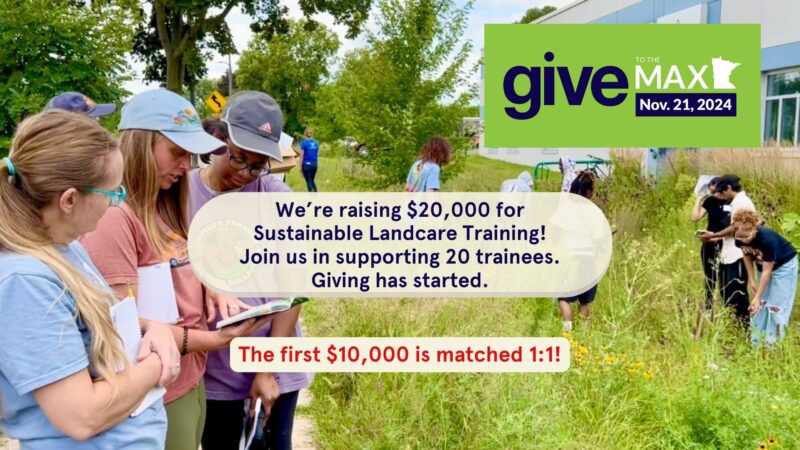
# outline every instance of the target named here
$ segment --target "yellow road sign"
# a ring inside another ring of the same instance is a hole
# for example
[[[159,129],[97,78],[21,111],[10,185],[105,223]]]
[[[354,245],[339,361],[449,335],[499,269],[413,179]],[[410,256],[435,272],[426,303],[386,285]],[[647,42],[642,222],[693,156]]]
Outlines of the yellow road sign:
[[[205,99],[205,103],[208,105],[210,109],[219,114],[227,102],[225,98],[222,94],[215,90],[209,97]]]

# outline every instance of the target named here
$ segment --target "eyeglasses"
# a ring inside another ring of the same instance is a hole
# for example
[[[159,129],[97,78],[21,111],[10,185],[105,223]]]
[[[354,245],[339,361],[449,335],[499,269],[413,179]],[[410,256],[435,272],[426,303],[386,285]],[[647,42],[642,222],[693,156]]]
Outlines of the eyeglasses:
[[[229,159],[229,166],[238,171],[248,168],[251,176],[256,177],[260,176],[265,170],[269,170],[267,167],[267,163],[259,164],[248,164],[247,161],[241,158],[233,156],[229,149],[228,153]]]
[[[116,190],[110,191],[92,188],[86,188],[82,190],[82,192],[99,194],[108,197],[109,201],[109,206],[118,207],[127,196],[127,192],[124,186],[120,185]]]

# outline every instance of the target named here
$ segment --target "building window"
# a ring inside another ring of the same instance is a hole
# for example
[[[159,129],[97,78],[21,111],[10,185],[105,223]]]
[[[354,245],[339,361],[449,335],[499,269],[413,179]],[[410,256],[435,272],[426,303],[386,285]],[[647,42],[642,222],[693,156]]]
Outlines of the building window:
[[[797,145],[800,132],[800,69],[784,71],[767,75],[767,89],[765,109],[764,136],[764,141],[768,143],[778,143],[782,145]]]

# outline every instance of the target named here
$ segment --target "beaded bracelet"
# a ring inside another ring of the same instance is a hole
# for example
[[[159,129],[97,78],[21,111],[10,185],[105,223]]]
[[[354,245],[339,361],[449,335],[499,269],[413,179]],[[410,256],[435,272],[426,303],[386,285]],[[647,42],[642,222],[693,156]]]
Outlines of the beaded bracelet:
[[[188,326],[183,326],[183,332],[184,330],[183,337],[183,344],[182,348],[181,353],[182,356],[186,355],[188,351]]]

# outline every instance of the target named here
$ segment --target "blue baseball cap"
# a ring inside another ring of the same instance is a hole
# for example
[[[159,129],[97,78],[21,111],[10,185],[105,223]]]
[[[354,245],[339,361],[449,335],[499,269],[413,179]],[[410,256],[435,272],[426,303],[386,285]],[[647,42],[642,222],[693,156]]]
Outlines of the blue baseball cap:
[[[91,117],[101,117],[113,113],[116,109],[116,105],[112,103],[104,104],[97,104],[90,98],[79,92],[66,92],[57,95],[49,100],[45,108],[47,110],[54,109],[58,109],[85,114]]]
[[[227,150],[226,143],[205,132],[202,127],[200,118],[197,112],[190,102],[180,95],[165,89],[156,89],[143,92],[136,95],[122,108],[119,130],[137,129],[158,131],[181,148],[193,154],[224,154]]]

